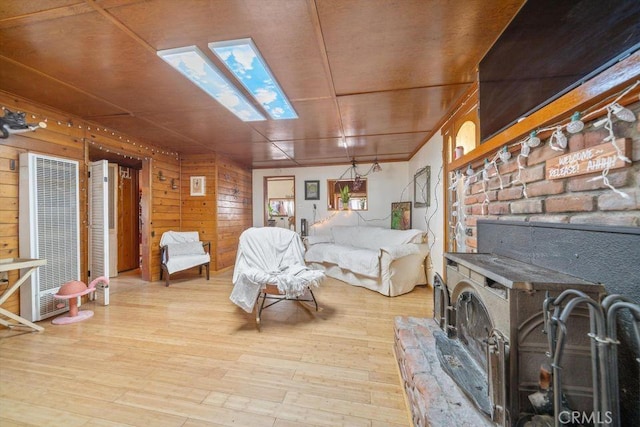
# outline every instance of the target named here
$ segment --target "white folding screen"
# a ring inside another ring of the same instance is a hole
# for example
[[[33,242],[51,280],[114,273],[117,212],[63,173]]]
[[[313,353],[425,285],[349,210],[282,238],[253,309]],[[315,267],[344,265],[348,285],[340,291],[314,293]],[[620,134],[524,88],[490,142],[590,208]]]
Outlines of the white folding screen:
[[[24,152],[20,157],[19,213],[19,236],[20,258],[47,259],[47,264],[41,267],[21,286],[20,295],[21,316],[33,321],[38,321],[65,311],[69,308],[56,308],[60,301],[53,297],[63,283],[73,280],[80,280],[80,248],[78,162],[70,160]]]
[[[90,278],[94,279],[101,276],[109,277],[109,206],[108,163],[105,159],[100,161],[92,162],[90,168],[90,187],[89,217],[90,221],[89,232],[89,252]]]
[[[118,255],[117,251],[118,243],[118,179],[119,175],[118,172],[119,168],[117,164],[109,164],[109,193],[108,200],[109,198],[108,214],[109,218],[108,222],[109,244],[109,277],[115,277],[118,275]]]

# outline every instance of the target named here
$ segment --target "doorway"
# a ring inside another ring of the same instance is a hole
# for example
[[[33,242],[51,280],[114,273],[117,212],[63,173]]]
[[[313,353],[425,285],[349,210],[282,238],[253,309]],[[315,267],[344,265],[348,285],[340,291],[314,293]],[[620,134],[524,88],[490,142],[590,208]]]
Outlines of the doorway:
[[[294,231],[296,230],[295,203],[295,176],[280,176],[276,177],[264,177],[264,226],[269,226],[285,228]]]
[[[118,199],[117,203],[118,207],[117,228],[117,269],[118,273],[124,272],[140,268],[140,207],[139,170],[124,166],[119,166],[118,183]]]
[[[89,159],[92,163],[108,162],[108,186],[102,202],[89,196],[89,213],[94,212],[91,220],[108,226],[108,251],[92,250],[92,239],[89,243],[89,265],[104,263],[108,265],[109,277],[115,277],[120,273],[129,271],[136,275],[140,275],[141,252],[140,245],[141,241],[140,228],[140,171],[142,167],[142,161],[134,159],[124,159],[99,150],[93,150],[89,148]],[[95,203],[106,203],[107,210],[95,209]],[[105,218],[93,217],[95,215],[107,217]],[[94,178],[92,173],[90,180]],[[100,256],[100,260],[94,259]]]

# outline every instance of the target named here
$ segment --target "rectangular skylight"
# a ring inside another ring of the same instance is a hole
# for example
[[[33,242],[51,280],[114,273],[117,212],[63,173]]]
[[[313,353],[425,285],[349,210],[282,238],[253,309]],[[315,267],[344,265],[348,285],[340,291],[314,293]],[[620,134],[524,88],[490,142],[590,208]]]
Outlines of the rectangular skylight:
[[[156,52],[160,57],[216,100],[243,121],[261,121],[266,119],[245,97],[195,45],[186,47],[163,50]]]
[[[257,48],[250,38],[236,40],[208,43],[209,47],[216,55],[262,106],[273,119],[294,119],[298,118],[297,114],[279,86]]]

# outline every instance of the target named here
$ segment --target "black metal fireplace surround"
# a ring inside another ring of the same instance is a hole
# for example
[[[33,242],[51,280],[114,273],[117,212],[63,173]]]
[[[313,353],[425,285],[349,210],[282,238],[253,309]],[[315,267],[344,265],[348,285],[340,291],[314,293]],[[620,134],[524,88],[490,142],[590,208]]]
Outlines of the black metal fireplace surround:
[[[583,225],[480,220],[478,224],[478,253],[445,253],[447,264],[447,283],[434,283],[434,317],[444,331],[434,334],[439,358],[444,370],[456,381],[480,411],[500,425],[523,425],[527,414],[536,413],[536,398],[531,397],[545,380],[540,378],[546,367],[550,371],[547,338],[542,332],[544,325],[543,304],[547,296],[556,297],[566,289],[574,289],[598,302],[607,294],[621,294],[635,302],[640,302],[640,229],[627,227],[608,227]],[[584,413],[593,412],[592,358],[589,311],[585,307],[574,311],[568,319],[566,353],[562,368],[563,407]],[[621,425],[640,425],[640,374],[631,315],[622,312],[617,321],[620,414]],[[553,404],[553,399],[538,398],[540,405]],[[591,419],[593,425],[604,423],[609,420]]]

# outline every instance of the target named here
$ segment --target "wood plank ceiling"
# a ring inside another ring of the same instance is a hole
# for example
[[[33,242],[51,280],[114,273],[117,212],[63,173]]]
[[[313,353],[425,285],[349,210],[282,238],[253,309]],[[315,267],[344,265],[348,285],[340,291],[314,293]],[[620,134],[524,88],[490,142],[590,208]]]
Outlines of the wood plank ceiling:
[[[436,131],[456,101],[476,79],[476,65],[520,7],[523,0],[462,0],[115,0],[3,0],[0,5],[0,89],[67,112],[113,130],[142,139],[154,145],[183,154],[222,153],[255,168],[342,164],[354,158],[359,162],[408,160]],[[210,42],[251,37],[299,115],[299,119],[244,123],[157,57],[156,50],[195,45],[216,64],[221,64],[206,46]]]

